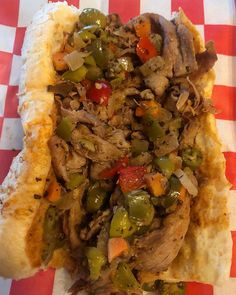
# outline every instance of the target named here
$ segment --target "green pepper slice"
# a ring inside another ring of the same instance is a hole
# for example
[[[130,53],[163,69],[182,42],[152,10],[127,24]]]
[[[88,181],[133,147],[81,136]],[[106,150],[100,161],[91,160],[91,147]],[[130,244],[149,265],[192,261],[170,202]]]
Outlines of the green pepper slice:
[[[90,213],[94,213],[98,211],[102,206],[107,196],[107,192],[99,186],[99,183],[96,183],[90,187],[87,194],[86,201],[86,210]]]
[[[132,272],[128,265],[125,263],[119,263],[118,267],[115,274],[113,278],[113,282],[118,288],[122,290],[135,289],[139,289],[140,287],[140,286]]]
[[[114,215],[113,216],[110,227],[110,237],[124,237],[124,238],[132,235],[136,230],[136,226],[134,224],[133,225],[129,219],[128,212],[123,208],[118,208]]]
[[[56,134],[60,137],[66,141],[69,141],[71,137],[73,126],[73,125],[69,118],[65,117],[64,117],[59,124],[56,129]]]
[[[133,64],[130,57],[122,57],[117,59],[118,63],[118,64],[121,71],[132,72],[134,69]]]
[[[90,56],[85,57],[84,62],[87,66],[88,65],[96,67],[96,63],[94,57],[92,55],[88,55]]]
[[[158,166],[163,174],[168,178],[169,178],[174,171],[175,170],[175,166],[173,162],[170,160],[169,156],[161,156],[163,157],[158,157],[154,159],[154,164]]]
[[[138,156],[140,154],[144,152],[147,152],[148,150],[149,145],[148,141],[144,140],[135,139],[131,141],[131,151],[134,156]]]
[[[164,129],[160,126],[159,122],[155,119],[149,114],[146,114],[143,119],[144,131],[148,137],[150,141],[154,141],[158,138],[164,137],[165,133]]]
[[[106,263],[106,258],[103,254],[98,248],[94,247],[90,247],[86,248],[86,253],[85,253],[88,260],[88,262],[90,273],[90,279],[92,280],[96,280],[99,278],[102,266],[104,266]]]
[[[127,203],[130,220],[138,226],[145,226],[150,225],[153,219],[154,215],[154,208],[150,201],[150,197],[148,193],[146,191],[142,190],[135,190],[137,191],[133,191],[128,194],[127,195]]]
[[[83,24],[87,26],[90,25],[97,25],[102,28],[104,28],[106,25],[107,21],[106,17],[103,13],[96,9],[92,8],[86,8],[85,10],[84,8],[79,17],[79,21]]]
[[[95,66],[88,66],[88,70],[86,76],[87,79],[94,81],[101,79],[103,77],[103,73],[101,69],[99,67]]]
[[[70,175],[69,180],[70,181],[66,182],[66,188],[70,190],[73,190],[74,189],[80,185],[85,181],[85,176],[83,174],[79,173],[75,173]]]
[[[44,220],[43,229],[43,236],[44,244],[42,252],[42,260],[47,264],[50,260],[52,256],[55,249],[60,248],[65,244],[65,238],[60,225],[60,221],[58,212],[57,208],[53,206],[49,206],[48,210],[46,212]]]
[[[195,148],[187,148],[182,151],[182,158],[185,165],[193,170],[194,170],[199,166],[201,165],[203,158],[201,151]]]
[[[84,27],[78,32],[78,33],[82,39],[87,41],[91,39],[96,39],[96,35],[94,34],[98,28],[98,25],[89,25]],[[87,34],[88,32],[88,36]],[[91,36],[93,37],[90,37]]]
[[[85,77],[88,70],[87,69],[85,66],[81,66],[81,67],[74,71],[65,71],[67,72],[63,73],[62,78],[65,80],[69,80],[74,82],[78,82],[82,81]]]
[[[84,30],[82,30],[78,32],[78,36],[84,41],[88,41],[94,39],[96,39],[96,35],[90,32],[91,31]]]
[[[108,56],[106,47],[105,49],[102,42],[100,39],[96,39],[88,46],[88,50],[91,51],[92,51],[92,53],[97,65],[102,69],[105,69],[107,65],[108,61]]]
[[[171,193],[172,192],[180,192],[181,184],[179,180],[176,176],[172,175],[169,180],[169,185]]]

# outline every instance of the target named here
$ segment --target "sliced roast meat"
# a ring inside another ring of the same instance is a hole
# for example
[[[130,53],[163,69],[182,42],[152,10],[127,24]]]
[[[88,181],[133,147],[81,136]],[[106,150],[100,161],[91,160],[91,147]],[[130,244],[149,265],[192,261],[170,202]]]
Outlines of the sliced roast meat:
[[[86,165],[86,158],[80,155],[74,151],[72,150],[68,156],[67,158],[66,165],[67,171],[70,173],[75,173],[80,171],[82,167]]]
[[[90,177],[95,180],[97,180],[101,179],[100,174],[100,173],[106,169],[111,167],[110,163],[108,162],[100,163],[92,162],[90,168]]]
[[[83,240],[87,241],[89,240],[100,231],[104,224],[110,220],[111,216],[111,211],[108,209],[104,211],[97,215],[97,217],[88,224],[88,226],[80,230],[80,238]]]
[[[156,139],[155,144],[155,149],[154,151],[156,156],[158,157],[163,156],[170,153],[174,151],[179,147],[178,136],[176,133],[169,133],[163,137]]]
[[[98,136],[91,133],[89,134],[83,134],[80,130],[76,129],[72,132],[72,136],[71,141],[74,148],[77,153],[90,159],[95,162],[105,162],[115,160],[119,158],[123,155],[123,152],[120,150],[114,145],[105,140],[104,140]]]
[[[74,123],[78,123],[78,122],[90,124],[94,126],[97,126],[101,124],[101,121],[94,115],[84,110],[72,111],[61,107],[61,113],[63,117],[67,117]]]
[[[198,67],[195,56],[195,53],[193,41],[193,36],[186,26],[182,25],[184,24],[180,24],[178,25],[177,26],[177,33],[179,38],[181,51],[183,64],[185,70],[184,74],[191,73],[192,73],[198,69]]]
[[[68,144],[62,139],[55,135],[49,140],[49,147],[51,151],[52,159],[52,164],[57,177],[64,179],[66,181],[70,180],[69,179],[68,175],[71,173],[75,173],[80,171],[82,167],[86,165],[86,159],[85,157],[78,154],[74,151],[69,148]]]
[[[198,72],[198,74],[202,74],[208,72],[214,65],[217,60],[217,57],[214,45],[215,44],[211,41],[209,41],[206,45],[206,49],[204,52],[200,53],[197,54],[196,57],[199,69]]]
[[[165,63],[164,59],[160,56],[157,56],[152,58],[146,62],[141,66],[140,65],[140,70],[143,76],[145,77],[155,72],[159,72],[159,73],[164,69]]]
[[[130,160],[130,164],[134,166],[145,166],[149,165],[152,162],[153,158],[151,154],[147,152],[143,153],[135,157]]]
[[[156,73],[153,73],[144,79],[146,86],[151,88],[156,95],[157,97],[161,97],[163,95],[169,84],[169,80],[164,76],[160,74]]]
[[[176,76],[180,76],[184,74],[184,70],[182,66],[182,59],[181,54],[178,47],[179,47],[179,41],[177,37],[176,30],[176,29],[173,23],[167,20],[163,17],[159,15],[159,22],[162,29],[164,38],[163,39],[163,53],[162,55],[165,61],[165,75],[170,78],[174,75]]]
[[[107,20],[108,24],[107,29],[108,30],[111,32],[112,32],[120,27],[122,24],[121,20],[119,15],[115,13],[114,13],[107,15]]]
[[[66,160],[67,156],[69,153],[69,148],[66,142],[62,139],[55,135],[53,136],[52,136],[48,143],[51,153],[52,159],[52,163],[54,171],[57,177],[64,179],[66,181],[70,180],[68,178],[66,166]]]
[[[69,81],[63,81],[58,83],[54,85],[49,85],[48,87],[48,91],[56,94],[61,95],[64,97],[68,95],[74,88],[75,90],[75,84],[73,82]]]
[[[123,89],[123,88],[113,91],[108,103],[108,117],[111,118],[112,118],[114,114],[115,114],[120,110],[121,110],[125,103],[127,95],[128,96],[130,96],[139,94],[139,90],[133,87],[129,87],[131,88],[127,88]]]
[[[115,129],[111,131],[106,135],[106,140],[112,144],[113,144],[118,148],[125,151],[127,154],[130,148],[130,143],[126,140],[125,135],[126,137],[126,132],[123,130],[119,129]]]
[[[183,200],[182,204],[178,206],[177,210],[166,217],[161,225],[157,222],[154,221],[152,227],[151,231],[137,240],[135,244],[135,254],[134,261],[133,265],[135,269],[153,273],[158,273],[158,272],[166,270],[170,264],[174,259],[177,255],[183,243],[185,235],[187,231],[189,225],[190,219],[190,199],[188,195],[186,195]]]

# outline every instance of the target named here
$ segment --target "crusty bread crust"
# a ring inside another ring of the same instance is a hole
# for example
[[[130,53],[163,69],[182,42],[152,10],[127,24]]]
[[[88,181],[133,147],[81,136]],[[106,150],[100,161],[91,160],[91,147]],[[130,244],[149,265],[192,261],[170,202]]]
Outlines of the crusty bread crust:
[[[40,268],[40,259],[32,256],[35,245],[35,240],[30,244],[30,230],[36,219],[37,213],[43,211],[41,201],[34,198],[34,195],[43,195],[46,179],[51,165],[51,157],[47,143],[53,132],[54,118],[54,99],[53,94],[47,92],[47,85],[54,83],[56,75],[52,64],[52,53],[58,51],[63,39],[63,32],[72,30],[78,15],[78,10],[73,7],[69,7],[66,3],[54,3],[47,5],[37,13],[27,31],[22,53],[23,64],[19,90],[19,109],[25,134],[23,151],[14,159],[10,170],[1,188],[0,199],[3,203],[0,218],[0,275],[17,279],[30,276]],[[219,284],[228,278],[230,269],[232,244],[229,229],[227,202],[229,185],[225,177],[225,163],[216,129],[214,115],[208,114],[202,116],[199,120],[193,123],[192,128],[199,126],[199,130],[196,140],[196,144],[202,151],[204,155],[204,160],[202,173],[206,175],[207,182],[201,184],[199,193],[192,208],[191,215],[191,223],[183,246],[179,254],[167,271],[160,274],[159,278],[171,281],[199,281]],[[207,97],[211,96],[214,80],[214,71],[210,72],[198,78],[195,82],[200,92]],[[204,45],[198,32],[181,10],[178,16],[192,32],[195,38],[194,43],[196,52],[204,51]],[[38,237],[40,243],[40,232]]]
[[[207,113],[192,121],[186,133],[185,140],[181,143],[184,145],[194,145],[201,150],[204,157],[201,172],[204,179],[200,184],[198,196],[194,200],[191,210],[191,219],[189,228],[182,247],[178,255],[166,272],[161,273],[157,278],[170,281],[195,281],[213,284],[220,285],[229,278],[230,274],[232,251],[232,240],[229,228],[228,197],[231,186],[225,176],[225,159],[221,149],[221,144],[216,127],[215,118],[213,114]],[[207,99],[211,97],[215,78],[214,70],[209,71],[209,72],[197,77],[191,77],[200,93]],[[200,53],[205,49],[203,41],[199,33],[194,26],[181,9],[176,18],[181,18],[181,22],[191,31],[194,37],[195,52]],[[196,137],[191,137],[191,133],[196,134]],[[189,142],[193,138],[195,142]]]
[[[49,149],[47,143],[53,132],[53,125],[54,95],[47,92],[47,87],[50,83],[54,83],[56,76],[52,63],[52,53],[58,51],[63,41],[63,32],[71,32],[78,17],[78,10],[64,2],[46,4],[34,17],[32,24],[28,27],[22,51],[22,57],[23,63],[21,74],[19,89],[19,110],[25,135],[23,149],[13,161],[10,170],[1,187],[0,196],[1,204],[0,227],[0,276],[17,279],[32,276],[40,267],[40,260],[36,258],[32,250],[35,243],[34,238],[29,236],[29,231],[34,220],[39,212],[40,200],[33,196],[43,196],[45,184],[51,165],[51,158]],[[27,242],[31,243],[31,248]]]

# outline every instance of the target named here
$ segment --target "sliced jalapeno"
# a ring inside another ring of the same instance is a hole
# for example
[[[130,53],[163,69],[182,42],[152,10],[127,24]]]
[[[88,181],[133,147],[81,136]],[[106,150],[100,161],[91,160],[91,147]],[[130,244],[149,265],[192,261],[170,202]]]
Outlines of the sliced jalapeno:
[[[120,263],[116,271],[115,275],[113,279],[114,284],[120,289],[122,290],[135,289],[139,289],[140,287],[140,286],[131,270],[127,264],[125,263]]]
[[[103,254],[98,248],[94,247],[88,247],[86,250],[86,256],[88,260],[88,263],[90,272],[90,276],[91,280],[95,280],[99,278],[102,266],[104,266],[106,263],[106,258]]]
[[[85,25],[87,26],[90,25],[97,25],[102,28],[104,28],[106,25],[107,21],[106,17],[103,13],[96,9],[92,8],[86,8],[85,10],[84,8],[79,17],[80,22]]]
[[[110,237],[127,237],[132,235],[136,230],[136,226],[134,224],[133,225],[129,219],[128,212],[123,208],[118,208],[113,217],[111,222],[110,229]]]
[[[158,166],[163,174],[167,177],[169,178],[174,171],[175,170],[175,166],[173,162],[170,160],[169,156],[163,156],[154,159],[154,164]]]
[[[96,183],[90,187],[87,194],[86,201],[86,209],[89,213],[93,213],[98,211],[102,206],[103,205],[106,198],[107,194],[106,190],[102,189],[99,185],[99,183]]]
[[[185,165],[194,170],[195,169],[200,165],[201,165],[203,158],[201,151],[195,148],[187,148],[182,151],[182,158]]]
[[[154,216],[154,208],[150,201],[150,197],[148,193],[146,191],[142,190],[131,191],[126,197],[127,197],[127,203],[129,215],[130,220],[138,226],[145,226],[149,225],[152,221]]]
[[[82,81],[85,77],[88,70],[87,69],[85,66],[81,66],[81,67],[74,71],[68,71],[64,73],[63,72],[62,78],[65,80],[69,80],[74,82],[78,82]]]
[[[79,173],[75,173],[70,175],[69,180],[70,181],[66,182],[66,188],[72,190],[79,186],[81,184],[85,181],[85,176],[83,174]]]
[[[73,126],[73,125],[69,118],[65,117],[61,119],[61,121],[57,127],[56,132],[57,135],[66,141],[69,141],[71,137]]]

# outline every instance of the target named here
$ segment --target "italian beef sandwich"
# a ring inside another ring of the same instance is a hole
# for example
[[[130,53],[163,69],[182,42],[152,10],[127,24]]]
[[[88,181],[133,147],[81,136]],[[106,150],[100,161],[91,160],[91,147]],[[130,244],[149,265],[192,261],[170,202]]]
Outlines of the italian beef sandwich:
[[[182,281],[195,281],[221,285],[229,276],[231,261],[231,240],[227,202],[230,185],[225,176],[225,162],[216,128],[214,115],[216,111],[210,100],[215,76],[213,67],[217,59],[213,42],[204,44],[197,30],[181,9],[170,22],[159,14],[145,13],[123,24],[117,14],[105,15],[98,10],[89,8],[81,11],[63,2],[46,4],[34,17],[32,23],[27,29],[22,52],[22,65],[19,89],[19,110],[24,132],[24,142],[23,149],[14,160],[0,190],[0,275],[6,278],[20,279],[32,276],[40,269],[65,267],[75,281],[69,291],[74,295],[83,290],[90,294],[142,294],[143,290],[148,291],[159,290],[159,294],[184,294]]]

